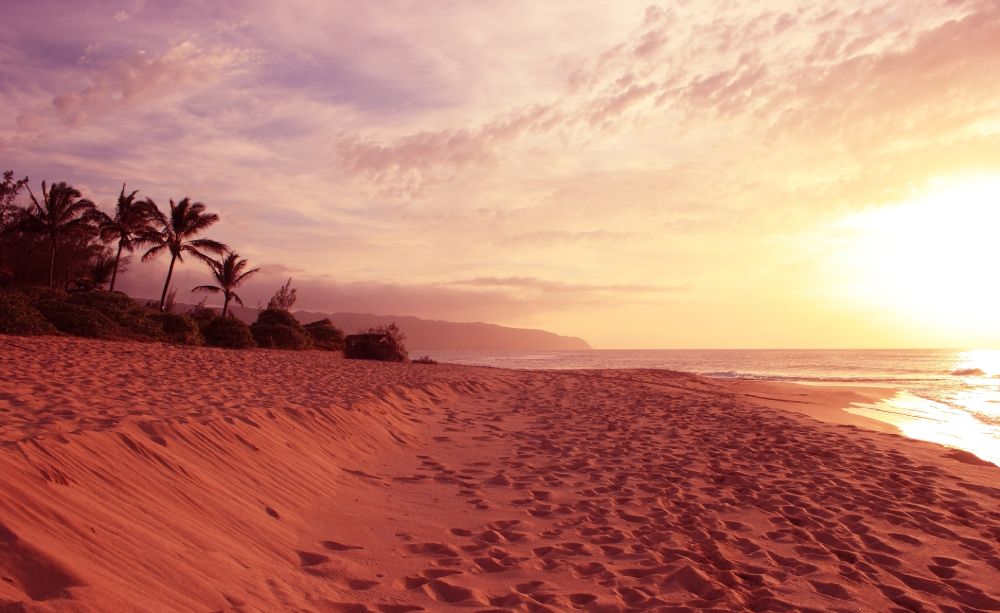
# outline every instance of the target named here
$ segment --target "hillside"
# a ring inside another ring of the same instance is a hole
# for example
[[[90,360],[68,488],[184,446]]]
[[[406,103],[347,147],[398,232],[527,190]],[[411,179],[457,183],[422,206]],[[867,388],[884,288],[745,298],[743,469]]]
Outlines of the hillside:
[[[396,322],[407,336],[406,345],[412,349],[499,350],[587,350],[592,348],[582,338],[563,336],[543,330],[515,328],[479,322],[464,323],[423,319],[411,316],[381,315],[354,313],[336,313],[332,314],[299,310],[293,313],[303,324],[328,317],[339,328],[350,334],[369,327]],[[232,306],[234,314],[249,323],[256,319],[258,309]],[[190,309],[191,305],[178,305],[180,311]]]

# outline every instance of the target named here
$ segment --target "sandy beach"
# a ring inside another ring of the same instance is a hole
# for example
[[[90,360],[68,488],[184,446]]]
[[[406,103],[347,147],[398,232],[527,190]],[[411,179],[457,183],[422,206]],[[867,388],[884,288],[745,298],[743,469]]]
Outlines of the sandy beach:
[[[1000,611],[1000,469],[963,452],[904,438],[885,425],[841,410],[845,404],[875,400],[892,390],[856,390],[713,380],[669,371],[530,372],[455,366],[346,361],[324,352],[236,351],[135,343],[0,336],[0,611],[331,611],[348,613],[463,610],[478,611]]]

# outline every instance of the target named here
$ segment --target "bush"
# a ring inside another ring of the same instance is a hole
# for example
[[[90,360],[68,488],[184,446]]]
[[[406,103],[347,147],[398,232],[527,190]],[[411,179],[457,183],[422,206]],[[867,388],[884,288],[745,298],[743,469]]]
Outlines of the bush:
[[[161,326],[163,338],[166,342],[185,345],[204,345],[204,338],[200,329],[196,322],[189,317],[167,312],[153,314],[153,319]]]
[[[189,311],[186,315],[189,318],[197,325],[200,331],[204,334],[205,329],[212,321],[218,317],[216,310],[206,306],[203,304],[198,304]]]
[[[311,337],[293,315],[286,310],[272,309],[265,309],[259,313],[257,321],[249,327],[255,341],[260,347],[271,348],[301,350],[310,348],[313,343]]]
[[[25,295],[31,303],[37,305],[43,301],[63,301],[67,299],[68,295],[65,291],[41,286],[26,286],[18,290]]]
[[[12,290],[2,290],[0,294],[0,333],[16,335],[37,335],[54,333],[55,329],[31,303],[27,296],[20,292]]]
[[[158,312],[138,304],[125,294],[120,292],[84,291],[71,293],[67,299],[68,303],[83,306],[99,312],[119,327],[118,333],[122,336],[138,340],[163,340],[163,334],[162,327],[156,317]]]
[[[438,362],[429,357],[425,355],[425,356],[418,358],[412,360],[412,363],[417,364],[437,364]]]
[[[206,344],[217,347],[240,349],[254,347],[255,343],[249,327],[243,321],[233,317],[225,317],[218,316],[209,322],[202,331]]]
[[[407,360],[408,354],[404,344],[405,335],[396,324],[392,324],[373,327],[357,335],[353,335],[346,340],[344,354],[347,359],[367,359],[402,362]]]
[[[117,333],[117,327],[113,321],[99,311],[89,307],[68,302],[52,300],[44,300],[36,304],[37,308],[47,321],[60,331],[71,335],[95,338],[109,338]]]
[[[344,349],[344,336],[342,331],[334,326],[329,319],[324,319],[304,325],[305,332],[312,338],[314,348],[331,351],[339,351]]]

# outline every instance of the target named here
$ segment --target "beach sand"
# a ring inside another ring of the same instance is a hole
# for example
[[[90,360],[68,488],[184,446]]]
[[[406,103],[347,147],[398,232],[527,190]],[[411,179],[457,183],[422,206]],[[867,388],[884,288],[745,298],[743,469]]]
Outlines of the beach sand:
[[[351,613],[462,609],[473,611],[811,610],[822,611],[1000,611],[1000,469],[963,452],[903,438],[840,410],[840,405],[888,393],[713,380],[669,371],[529,372],[469,367],[345,361],[325,352],[236,351],[58,338],[0,337],[0,611],[333,611]]]

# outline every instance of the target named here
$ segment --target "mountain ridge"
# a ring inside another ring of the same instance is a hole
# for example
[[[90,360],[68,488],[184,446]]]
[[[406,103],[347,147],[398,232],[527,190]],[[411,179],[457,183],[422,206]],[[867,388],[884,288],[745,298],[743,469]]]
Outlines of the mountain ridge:
[[[385,325],[395,322],[406,335],[406,344],[413,350],[588,350],[593,349],[585,339],[561,335],[541,329],[517,328],[482,322],[456,322],[403,315],[378,315],[369,313],[327,312],[300,310],[293,311],[293,315],[303,324],[326,318],[348,335],[371,327]],[[231,305],[232,313],[249,324],[256,320],[258,309]],[[183,312],[191,309],[195,305],[185,304],[176,304],[177,310]]]

